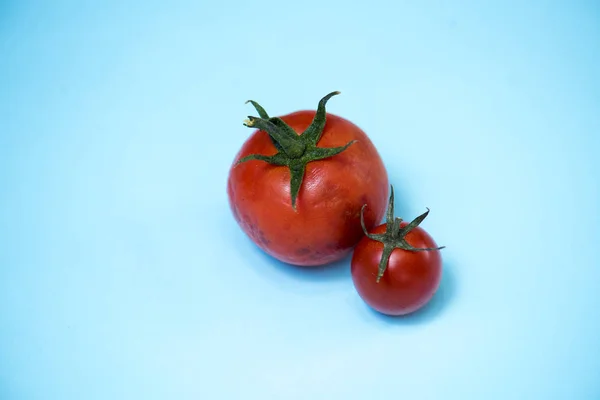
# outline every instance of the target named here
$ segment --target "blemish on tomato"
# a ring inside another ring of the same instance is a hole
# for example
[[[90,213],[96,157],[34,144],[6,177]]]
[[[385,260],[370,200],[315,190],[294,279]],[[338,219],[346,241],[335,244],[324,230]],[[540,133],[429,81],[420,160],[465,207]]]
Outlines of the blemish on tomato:
[[[304,247],[297,250],[296,249],[296,254],[302,256],[309,254],[312,251],[308,248]]]
[[[263,231],[261,230],[259,230],[258,233],[259,238],[261,243],[265,245],[266,246],[267,246],[272,242],[268,239],[267,239]]]
[[[326,249],[332,251],[336,251],[340,249],[340,247],[339,243],[335,242],[331,242],[326,245]]]

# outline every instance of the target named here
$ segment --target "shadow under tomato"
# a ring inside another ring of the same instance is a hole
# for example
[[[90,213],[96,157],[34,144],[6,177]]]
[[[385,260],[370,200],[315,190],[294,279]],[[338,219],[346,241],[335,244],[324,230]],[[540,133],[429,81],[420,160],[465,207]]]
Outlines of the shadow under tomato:
[[[443,268],[442,279],[439,288],[433,298],[422,308],[410,314],[402,316],[389,316],[378,312],[371,308],[363,302],[364,306],[368,309],[368,313],[373,317],[385,323],[400,325],[415,325],[429,322],[440,316],[443,312],[447,310],[449,306],[456,297],[458,286],[456,276],[456,270],[452,262],[445,262]]]
[[[270,272],[279,272],[302,281],[317,282],[321,281],[325,282],[329,282],[333,280],[350,279],[350,261],[353,254],[350,254],[338,261],[321,266],[303,267],[282,262],[272,257],[263,251],[258,246],[254,246],[254,251],[259,254],[256,257],[264,261],[263,269],[276,269]]]

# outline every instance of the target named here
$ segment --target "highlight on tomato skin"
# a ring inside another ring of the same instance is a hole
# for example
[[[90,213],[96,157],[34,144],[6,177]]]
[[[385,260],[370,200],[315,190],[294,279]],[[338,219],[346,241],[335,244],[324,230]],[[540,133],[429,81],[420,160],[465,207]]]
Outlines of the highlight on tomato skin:
[[[355,248],[351,262],[351,274],[354,286],[362,300],[373,309],[383,314],[394,316],[407,315],[420,309],[431,300],[439,287],[442,275],[442,259],[440,250],[445,247],[438,247],[433,238],[419,225],[429,215],[429,209],[409,223],[399,218],[394,218],[394,192],[391,186],[386,222],[371,229],[363,224],[364,236]]]
[[[350,254],[363,235],[361,224],[361,206],[367,202],[371,206],[363,215],[366,226],[371,227],[383,219],[389,192],[388,175],[384,164],[376,148],[365,132],[351,121],[326,111],[326,103],[340,92],[331,92],[318,102],[317,110],[301,110],[277,117],[269,116],[266,110],[254,100],[247,101],[255,108],[257,116],[248,116],[243,124],[254,129],[233,160],[228,176],[227,193],[232,214],[242,230],[258,247],[271,256],[283,262],[300,266],[319,266],[340,260]]]

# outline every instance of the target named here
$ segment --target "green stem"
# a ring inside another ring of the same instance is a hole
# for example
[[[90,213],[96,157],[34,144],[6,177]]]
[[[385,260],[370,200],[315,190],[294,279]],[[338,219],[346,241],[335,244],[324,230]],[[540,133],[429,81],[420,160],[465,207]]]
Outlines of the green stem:
[[[324,97],[320,100],[318,106],[317,111],[310,126],[308,127],[302,135],[305,136],[306,140],[315,145],[319,140],[323,131],[326,121],[326,105],[329,99],[334,96],[340,94],[339,90],[330,93]]]
[[[306,164],[299,160],[290,164],[290,175],[291,173],[290,188],[292,206],[295,210],[296,206],[296,202],[304,176],[306,167]]]
[[[248,116],[248,120],[244,121],[245,126],[259,129],[267,133],[278,152],[272,156],[268,156],[257,154],[251,154],[239,159],[235,166],[251,161],[257,161],[266,162],[272,165],[287,166],[290,170],[290,192],[291,206],[296,210],[297,199],[301,188],[307,164],[311,162],[325,159],[338,155],[352,145],[356,141],[351,141],[342,146],[330,148],[323,148],[317,146],[326,124],[326,104],[330,98],[341,92],[334,91],[323,97],[319,102],[317,110],[309,127],[300,134],[295,131],[280,118],[270,117],[263,107],[253,100],[249,100],[245,103],[251,103],[259,115],[259,117]]]
[[[251,127],[255,127],[268,133],[277,143],[290,158],[296,158],[301,156],[306,148],[305,144],[297,140],[291,136],[289,130],[283,129],[274,122],[260,118],[249,116],[245,123],[246,126]]]
[[[258,103],[252,100],[247,100],[245,104],[250,103],[252,104],[259,115],[260,118],[265,119],[269,119],[269,117],[267,113],[263,107]]]
[[[394,220],[391,232],[394,237],[397,236],[400,230],[401,223],[403,222],[402,218],[397,217]]]
[[[394,191],[393,186],[391,186],[390,195],[388,203],[388,208],[386,214],[386,231],[392,232],[393,230],[394,216]]]
[[[389,243],[384,243],[384,247],[382,251],[382,254],[378,268],[378,272],[376,280],[377,283],[379,283],[384,274],[388,264],[389,260],[390,257],[394,249],[393,245]]]
[[[421,224],[427,216],[429,212],[428,207],[426,212],[417,217],[403,228],[399,228],[402,222],[402,218],[394,218],[394,192],[392,185],[391,189],[386,217],[386,231],[381,234],[372,234],[367,231],[364,221],[364,211],[366,204],[361,208],[361,225],[364,233],[369,239],[383,243],[382,254],[378,268],[378,272],[376,282],[379,282],[385,273],[393,250],[398,249],[405,251],[417,252],[424,251],[436,251],[445,248],[445,246],[430,248],[415,248],[406,241],[407,234]]]

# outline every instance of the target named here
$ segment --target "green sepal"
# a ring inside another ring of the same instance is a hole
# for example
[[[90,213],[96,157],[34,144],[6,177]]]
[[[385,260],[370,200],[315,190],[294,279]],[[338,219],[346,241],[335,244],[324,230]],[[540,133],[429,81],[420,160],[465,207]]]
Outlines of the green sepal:
[[[403,228],[400,228],[402,218],[394,218],[394,192],[392,184],[391,189],[386,216],[386,232],[379,234],[373,234],[368,232],[364,220],[364,210],[367,206],[366,204],[362,206],[360,216],[362,229],[364,233],[369,239],[383,243],[382,256],[379,263],[376,282],[380,282],[387,268],[390,257],[394,249],[398,249],[415,252],[422,251],[433,251],[445,248],[444,246],[433,248],[415,248],[406,241],[406,235],[422,223],[429,213],[429,209],[424,213],[417,217]]]
[[[321,136],[325,126],[326,120],[326,105],[329,99],[334,96],[340,94],[339,90],[330,93],[324,97],[319,101],[318,107],[314,118],[310,125],[302,134],[307,142],[311,143],[316,146]]]
[[[244,126],[266,131],[278,152],[272,156],[252,154],[240,159],[236,165],[252,160],[262,161],[273,165],[286,166],[290,169],[290,195],[292,208],[296,209],[296,204],[308,163],[336,156],[352,145],[356,141],[351,141],[344,146],[329,148],[317,147],[326,123],[326,104],[330,98],[340,93],[336,91],[328,94],[320,100],[313,120],[307,129],[299,135],[279,117],[270,117],[263,107],[253,100],[249,100],[245,103],[251,103],[260,117],[249,116],[244,122]]]

